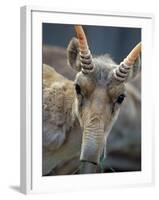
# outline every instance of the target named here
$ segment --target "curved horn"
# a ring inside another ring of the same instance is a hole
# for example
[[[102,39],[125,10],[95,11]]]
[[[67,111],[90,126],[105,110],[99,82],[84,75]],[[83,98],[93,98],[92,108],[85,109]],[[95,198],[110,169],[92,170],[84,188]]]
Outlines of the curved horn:
[[[75,25],[75,29],[79,43],[79,47],[80,59],[82,68],[82,72],[86,74],[87,74],[93,71],[94,70],[94,66],[92,60],[92,56],[90,51],[89,48],[87,41],[86,36],[83,29],[81,25]]]
[[[118,68],[114,70],[114,75],[115,79],[122,82],[126,80],[129,74],[129,72],[133,66],[133,65],[138,57],[141,51],[141,43],[142,42],[138,43],[128,55],[120,64]]]

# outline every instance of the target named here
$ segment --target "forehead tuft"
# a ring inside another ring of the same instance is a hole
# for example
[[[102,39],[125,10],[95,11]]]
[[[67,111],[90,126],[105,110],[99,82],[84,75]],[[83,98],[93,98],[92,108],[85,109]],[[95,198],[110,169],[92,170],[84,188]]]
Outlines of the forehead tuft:
[[[102,56],[101,56],[93,58],[93,62],[95,67],[93,72],[90,72],[90,74],[84,74],[80,71],[76,76],[75,82],[80,84],[82,82],[90,82],[90,81],[96,85],[100,85],[105,87],[110,84],[111,84],[112,81],[111,80],[113,69],[116,68],[117,65],[116,64],[109,56],[110,55],[104,55]]]
[[[110,81],[111,77],[111,73],[112,71],[116,66],[116,65],[109,57],[105,56],[101,56],[99,57],[94,59],[93,61],[95,65],[94,76],[96,80],[96,82],[97,84],[106,86]]]

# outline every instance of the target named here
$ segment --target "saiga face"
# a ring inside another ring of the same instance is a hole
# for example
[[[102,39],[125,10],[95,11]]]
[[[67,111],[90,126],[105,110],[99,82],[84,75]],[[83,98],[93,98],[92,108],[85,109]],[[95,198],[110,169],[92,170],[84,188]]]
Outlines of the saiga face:
[[[96,172],[96,167],[99,163],[100,157],[103,153],[107,137],[119,113],[120,108],[123,101],[126,95],[125,92],[125,84],[129,79],[134,77],[137,73],[140,67],[139,56],[141,46],[136,47],[129,55],[120,65],[116,65],[109,57],[103,56],[93,59],[88,47],[87,41],[81,26],[76,26],[76,30],[78,39],[74,38],[71,41],[68,47],[67,53],[68,57],[68,62],[70,66],[78,71],[76,78],[74,82],[76,94],[75,105],[75,112],[82,128],[83,128],[83,133],[80,160],[84,162],[84,170],[82,170],[82,173]]]

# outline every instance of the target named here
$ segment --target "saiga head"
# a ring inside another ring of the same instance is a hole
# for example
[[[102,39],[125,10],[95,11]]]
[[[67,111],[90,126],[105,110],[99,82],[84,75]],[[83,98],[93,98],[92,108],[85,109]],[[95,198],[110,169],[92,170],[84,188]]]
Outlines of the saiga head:
[[[77,71],[76,77],[74,82],[76,93],[75,108],[75,112],[82,128],[83,128],[83,132],[80,161],[82,161],[83,165],[81,173],[91,173],[96,172],[97,166],[99,163],[102,152],[103,153],[106,141],[109,133],[113,125],[116,120],[120,110],[123,101],[126,95],[125,90],[125,83],[135,77],[140,67],[140,60],[139,55],[141,51],[141,44],[139,43],[122,62],[118,65],[112,62],[108,57],[102,56],[97,58],[93,58],[89,49],[86,37],[82,27],[83,26],[77,25],[75,27],[77,38],[73,38],[70,42],[67,51],[68,61],[69,65]]]

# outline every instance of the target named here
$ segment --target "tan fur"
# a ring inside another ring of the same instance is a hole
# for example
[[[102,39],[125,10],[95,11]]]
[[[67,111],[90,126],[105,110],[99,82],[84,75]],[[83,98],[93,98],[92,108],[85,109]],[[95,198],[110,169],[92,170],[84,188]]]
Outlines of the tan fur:
[[[71,170],[66,170],[68,174],[72,172],[73,169],[78,168],[80,162],[75,162],[73,167],[72,165],[73,161],[78,159],[81,152],[81,132],[78,120],[81,126],[86,131],[83,133],[91,132],[94,137],[98,138],[97,145],[101,146],[99,156],[101,154],[105,145],[108,134],[119,113],[119,105],[115,105],[115,112],[112,112],[111,105],[113,101],[114,103],[120,94],[124,93],[125,89],[123,84],[109,84],[105,82],[109,73],[110,69],[105,67],[101,68],[101,71],[95,71],[97,80],[91,79],[87,76],[85,76],[81,73],[77,74],[75,82],[79,84],[81,88],[84,99],[84,106],[80,107],[81,97],[75,94],[74,82],[70,81],[59,74],[52,68],[47,65],[43,65],[43,116],[43,127],[44,125],[43,134],[43,174],[45,175],[52,171],[53,174],[61,173],[60,167],[66,164],[71,166],[67,168]],[[130,92],[133,97],[133,90],[130,86]],[[83,140],[82,144],[85,144],[84,138]],[[105,133],[103,136],[103,130]]]
[[[81,138],[80,129],[79,125],[72,112],[72,108],[74,101],[74,87],[73,82],[66,79],[55,71],[54,69],[49,66],[44,64],[43,67],[43,174],[47,174],[54,168],[55,168],[62,163],[74,158],[78,157],[80,153],[80,144]],[[77,167],[77,163],[75,163],[73,168]],[[76,132],[74,130],[76,126]]]

